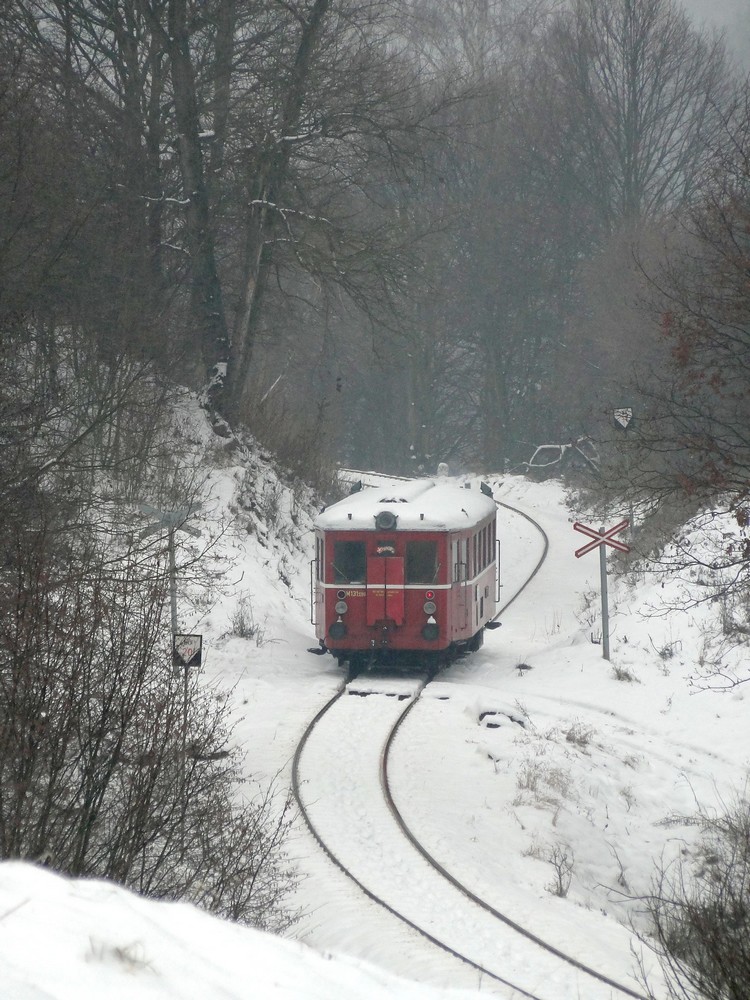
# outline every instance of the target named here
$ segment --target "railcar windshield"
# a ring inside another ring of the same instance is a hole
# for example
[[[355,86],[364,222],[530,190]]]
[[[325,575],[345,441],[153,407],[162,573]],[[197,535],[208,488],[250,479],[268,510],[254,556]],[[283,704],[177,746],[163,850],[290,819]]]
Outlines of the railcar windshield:
[[[438,570],[437,545],[436,541],[422,540],[406,542],[405,561],[405,583],[410,584],[432,584],[436,582]]]
[[[361,541],[335,541],[333,564],[335,583],[364,583],[366,578],[366,564],[365,543]]]

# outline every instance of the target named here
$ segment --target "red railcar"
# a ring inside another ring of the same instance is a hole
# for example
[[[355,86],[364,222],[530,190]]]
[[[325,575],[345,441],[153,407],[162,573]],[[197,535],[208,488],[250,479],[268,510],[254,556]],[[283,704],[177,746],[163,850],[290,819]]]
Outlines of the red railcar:
[[[476,650],[481,645],[485,626],[495,618],[497,603],[496,564],[496,506],[488,487],[462,488],[444,481],[416,480],[363,488],[322,511],[314,521],[316,552],[313,568],[313,619],[321,649],[330,651],[340,662],[348,661],[353,672],[368,663],[424,662],[434,667],[462,649]]]

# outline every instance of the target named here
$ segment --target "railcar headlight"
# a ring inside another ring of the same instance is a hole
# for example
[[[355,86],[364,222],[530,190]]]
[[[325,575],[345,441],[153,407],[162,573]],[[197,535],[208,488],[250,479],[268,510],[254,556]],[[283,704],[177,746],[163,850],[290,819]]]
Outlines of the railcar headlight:
[[[377,529],[383,531],[390,531],[396,529],[397,517],[392,511],[384,510],[378,513],[375,517],[375,524]]]
[[[434,614],[436,610],[436,604],[433,600],[429,600],[424,603],[423,608],[425,614],[430,615]]]
[[[330,625],[329,630],[329,635],[334,639],[341,639],[346,635],[347,629],[344,623],[340,619]]]
[[[348,610],[348,604],[343,600],[338,600],[335,605],[335,612],[339,615],[345,614]]]

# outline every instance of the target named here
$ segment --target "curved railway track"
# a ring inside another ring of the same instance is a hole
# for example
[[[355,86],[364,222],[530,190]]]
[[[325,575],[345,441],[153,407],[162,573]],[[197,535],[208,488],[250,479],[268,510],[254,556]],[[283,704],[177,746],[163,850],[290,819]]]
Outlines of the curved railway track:
[[[542,981],[565,980],[563,969],[568,969],[570,996],[578,995],[581,977],[594,987],[607,989],[607,1000],[615,993],[644,1000],[641,994],[615,981],[551,945],[483,900],[462,884],[433,857],[406,823],[395,802],[388,775],[389,756],[397,734],[417,704],[428,681],[426,677],[414,684],[412,691],[384,691],[394,699],[392,717],[387,720],[387,731],[380,735],[377,751],[370,747],[370,761],[378,753],[379,763],[376,777],[389,818],[393,820],[402,846],[406,840],[412,859],[405,862],[412,873],[423,866],[413,877],[429,883],[430,875],[446,888],[437,891],[434,881],[429,891],[434,898],[430,908],[444,909],[449,918],[441,925],[413,907],[408,889],[405,897],[385,900],[377,889],[377,872],[356,870],[357,863],[342,858],[330,844],[336,837],[325,830],[325,821],[313,816],[302,792],[303,780],[301,772],[303,756],[315,756],[309,750],[312,739],[328,726],[333,725],[334,732],[354,731],[367,756],[367,748],[349,710],[350,695],[361,693],[356,682],[342,685],[310,722],[296,749],[292,770],[292,788],[299,810],[318,845],[334,865],[341,871],[370,899],[436,946],[492,980],[531,1000],[548,1000],[534,991],[539,986],[511,981],[485,959],[491,948],[477,952],[475,946],[477,936],[486,942],[493,933],[486,928],[501,924],[515,932],[514,948],[532,949],[538,954],[530,962],[548,970],[541,977]],[[542,540],[542,553],[527,577],[500,609],[498,616],[517,600],[538,573],[546,559],[549,543],[543,528],[526,513],[508,504],[496,501],[498,505],[526,519],[538,530]],[[473,914],[468,919],[471,943],[451,941],[451,917],[456,911],[456,893]],[[327,751],[323,749],[319,767],[326,768],[341,757],[335,737]],[[351,759],[347,757],[344,766],[350,776],[354,768]],[[337,730],[334,716],[343,715],[343,724]],[[605,994],[595,990],[587,996],[604,998]],[[335,809],[336,822],[340,824],[345,818]],[[374,854],[376,869],[379,859],[377,849],[373,847]],[[351,704],[360,704],[367,699],[354,698]],[[347,780],[345,775],[333,780],[333,784]],[[406,707],[401,709],[400,700],[408,700]]]

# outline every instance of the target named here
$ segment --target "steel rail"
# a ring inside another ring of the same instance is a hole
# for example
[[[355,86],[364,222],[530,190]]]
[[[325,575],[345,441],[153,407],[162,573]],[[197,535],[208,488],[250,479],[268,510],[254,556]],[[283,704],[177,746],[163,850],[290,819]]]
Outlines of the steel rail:
[[[394,800],[388,777],[388,764],[390,752],[399,729],[417,703],[416,697],[399,716],[386,742],[381,759],[381,785],[384,797],[397,824],[406,838],[424,859],[452,885],[476,904],[513,930],[564,962],[610,987],[637,1000],[648,1000],[644,995],[620,983],[556,948],[493,907],[462,884],[423,846],[404,819]],[[538,529],[544,540],[542,555],[531,574],[524,583],[500,610],[499,614],[508,608],[522,593],[541,569],[548,553],[549,539],[543,528],[529,515],[505,503],[496,500],[496,504],[522,516]]]
[[[396,721],[381,752],[380,765],[380,780],[384,798],[393,817],[402,834],[433,869],[466,898],[501,922],[557,958],[608,986],[637,1000],[647,1000],[643,995],[621,984],[556,948],[493,907],[462,884],[427,851],[408,826],[395,803],[388,779],[388,760],[396,735],[411,711],[416,705],[427,682],[424,682],[412,697],[409,704]],[[457,951],[425,930],[397,910],[362,883],[326,844],[305,807],[301,793],[300,762],[309,738],[320,721],[347,690],[345,682],[312,719],[302,736],[295,751],[292,769],[292,790],[301,815],[316,842],[326,856],[364,895],[432,944],[474,969],[531,1000],[543,1000],[537,995],[529,992]],[[550,542],[543,528],[530,515],[504,502],[495,500],[496,504],[526,519],[540,532],[543,540],[542,554],[530,574],[509,600],[505,602],[497,613],[496,618],[515,602],[536,576],[546,559]]]
[[[294,755],[292,767],[292,789],[299,811],[315,841],[330,861],[370,899],[435,946],[469,966],[530,1000],[544,1000],[537,995],[529,992],[457,951],[435,937],[397,910],[362,883],[344,863],[333,852],[324,841],[312,820],[302,800],[300,773],[300,760],[310,736],[320,721],[345,692],[347,685],[343,684],[336,693],[319,711],[306,728],[298,744]],[[428,681],[424,681],[412,700],[417,700]],[[383,757],[381,752],[381,769]]]
[[[525,581],[514,594],[497,612],[492,620],[495,621],[520,595],[532,581],[536,576],[547,557],[549,546],[549,539],[543,528],[529,515],[525,512],[506,503],[496,500],[495,502],[497,507],[502,507],[519,515],[528,521],[541,533],[543,541],[543,548],[542,553],[537,563],[532,571]],[[498,575],[501,570],[498,564]]]

